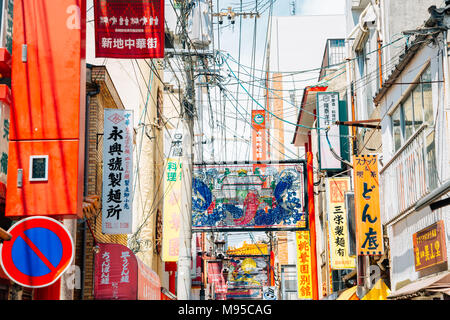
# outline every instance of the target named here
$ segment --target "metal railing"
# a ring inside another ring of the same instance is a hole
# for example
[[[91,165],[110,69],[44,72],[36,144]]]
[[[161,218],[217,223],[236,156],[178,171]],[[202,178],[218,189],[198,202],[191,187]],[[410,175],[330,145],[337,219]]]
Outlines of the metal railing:
[[[411,208],[420,199],[429,192],[427,185],[427,163],[425,149],[425,125],[418,130],[380,171],[381,192],[380,196],[383,224],[391,221]]]

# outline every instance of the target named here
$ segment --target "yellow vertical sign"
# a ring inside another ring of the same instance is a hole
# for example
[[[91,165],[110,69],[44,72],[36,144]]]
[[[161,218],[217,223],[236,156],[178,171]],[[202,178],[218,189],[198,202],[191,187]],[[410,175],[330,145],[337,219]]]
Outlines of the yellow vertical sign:
[[[361,155],[359,156],[354,156],[355,196],[356,239],[357,251],[357,255],[379,255],[383,254],[383,239],[380,212],[379,185],[377,159],[377,155]]]
[[[181,190],[181,165],[180,158],[169,158],[165,167],[164,180],[164,197],[163,220],[163,231],[162,254],[162,260],[166,262],[174,262],[178,261],[179,251],[179,238],[181,217],[180,216]]]
[[[311,268],[311,256],[310,235],[309,231],[297,231],[296,234],[297,256],[297,280],[298,284],[297,286],[299,299],[313,299],[312,284],[312,274],[313,270]]]
[[[341,177],[339,178],[330,178],[326,179],[327,205],[330,246],[330,259],[331,269],[335,270],[342,269],[351,269],[355,268],[355,259],[349,256],[348,232],[347,215],[345,204],[345,194],[350,188],[350,177]]]

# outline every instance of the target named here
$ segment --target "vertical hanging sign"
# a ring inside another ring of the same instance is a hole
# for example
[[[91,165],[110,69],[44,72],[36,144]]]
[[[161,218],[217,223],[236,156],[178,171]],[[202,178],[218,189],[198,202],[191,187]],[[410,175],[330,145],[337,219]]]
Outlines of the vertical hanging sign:
[[[317,114],[319,133],[318,131],[319,143],[319,153],[320,157],[319,161],[321,170],[338,170],[342,169],[342,164],[340,160],[336,159],[332,153],[326,137],[325,130],[330,125],[339,120],[339,93],[323,92],[321,93],[317,93]],[[339,126],[331,126],[331,127],[328,133],[328,139],[333,149],[339,156],[341,155],[340,132]]]
[[[342,269],[351,269],[355,268],[355,262],[354,258],[349,257],[348,228],[345,201],[345,194],[350,188],[350,177],[342,177],[340,178],[330,178],[326,179],[327,205],[330,246],[330,256],[331,268],[335,270]]]
[[[253,161],[264,161],[267,159],[266,126],[266,114],[265,110],[252,110],[252,137]]]
[[[181,167],[182,145],[182,133],[174,133],[171,138],[166,137],[167,144],[166,149],[167,160],[164,175],[164,190],[163,225],[162,259],[164,262],[174,262],[178,261],[179,251],[179,244],[181,215],[180,211],[181,197],[181,178],[182,172]]]
[[[377,161],[377,155],[362,155],[358,156],[354,156],[353,163],[354,163],[355,189],[355,209],[356,231],[357,255],[379,255],[383,254],[383,239],[380,214],[379,185]]]
[[[104,116],[103,162],[103,185],[102,208],[102,232],[106,234],[128,234],[132,233],[132,187],[133,175],[132,171],[133,165],[133,111],[128,110],[108,109],[104,109]]]
[[[95,33],[96,51],[96,57],[113,58],[123,58],[127,59],[136,58],[164,58],[164,0],[116,0],[112,1],[108,0],[94,0]]]
[[[313,299],[313,293],[312,272],[316,272],[312,270],[311,255],[310,236],[309,231],[296,231],[297,257],[297,279],[298,299]]]

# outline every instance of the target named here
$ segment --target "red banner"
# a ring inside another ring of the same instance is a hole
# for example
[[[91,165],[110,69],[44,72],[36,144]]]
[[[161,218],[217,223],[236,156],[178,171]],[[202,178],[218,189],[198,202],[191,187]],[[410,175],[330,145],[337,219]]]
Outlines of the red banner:
[[[212,262],[208,262],[208,282],[210,283],[214,283],[215,286],[216,300],[226,300],[226,294],[228,290],[226,282],[222,273],[222,262],[210,261]]]
[[[96,300],[136,300],[137,294],[137,261],[132,251],[120,244],[104,244],[100,243],[98,246],[100,250],[95,256],[95,277],[94,296]]]
[[[161,288],[159,276],[146,265],[137,258],[131,250],[124,246],[119,244],[110,244],[98,243],[99,251],[95,256],[95,275],[94,296],[96,300],[160,300],[161,296]]]
[[[96,51],[96,57],[113,58],[123,58],[127,59],[138,58],[164,58],[164,1],[162,0],[94,0],[95,31]]]

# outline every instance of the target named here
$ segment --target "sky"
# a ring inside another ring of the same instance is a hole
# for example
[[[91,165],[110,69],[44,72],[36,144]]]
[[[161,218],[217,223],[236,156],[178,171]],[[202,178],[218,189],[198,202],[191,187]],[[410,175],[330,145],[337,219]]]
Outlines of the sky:
[[[270,9],[268,0],[258,0],[259,10],[262,14],[260,18],[256,20],[256,28],[254,19],[244,19],[236,18],[236,22],[233,26],[226,19],[222,25],[214,24],[214,47],[221,50],[225,55],[229,54],[234,60],[239,61],[244,68],[265,69],[265,58],[267,42],[269,15]],[[295,10],[296,16],[305,15],[333,15],[344,14],[345,8],[345,0],[295,0]],[[257,100],[264,95],[263,82],[259,82],[257,87],[244,86],[245,90],[239,84],[227,86],[231,94],[238,97],[241,106],[232,106],[226,113],[235,116],[240,113],[250,119],[250,111],[259,105],[244,91],[247,90]],[[207,150],[208,155],[214,154],[215,158],[219,155],[223,158],[215,160],[248,160],[251,155],[251,147],[249,143],[241,143],[230,146],[229,141],[225,142],[217,139],[214,147]],[[212,0],[214,12],[225,11],[230,5],[235,12],[240,12],[242,2],[242,12],[256,12],[256,0]],[[248,141],[250,137],[250,125],[244,121],[237,122],[233,119],[224,119],[227,121],[223,130],[227,130],[226,139],[235,135]],[[273,17],[284,17],[291,16],[293,0],[274,0],[273,5]],[[237,64],[230,64],[234,71],[244,82],[249,79],[242,67],[237,71]],[[212,103],[222,103],[221,93],[215,90]],[[286,132],[286,141],[290,141],[295,128],[291,125],[287,129],[293,132]],[[264,73],[260,71],[254,75],[258,78],[264,78]],[[228,77],[229,83],[237,83],[233,75]],[[299,30],[292,30],[293,40]],[[290,151],[289,156],[296,156]],[[321,67],[315,65],[310,68]],[[256,29],[256,38],[253,37]],[[215,132],[220,134],[220,129]]]

